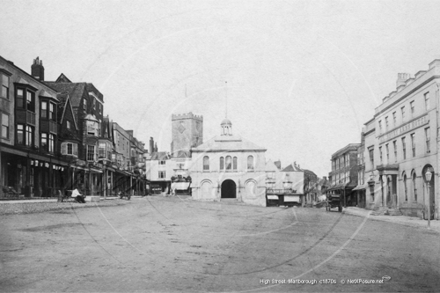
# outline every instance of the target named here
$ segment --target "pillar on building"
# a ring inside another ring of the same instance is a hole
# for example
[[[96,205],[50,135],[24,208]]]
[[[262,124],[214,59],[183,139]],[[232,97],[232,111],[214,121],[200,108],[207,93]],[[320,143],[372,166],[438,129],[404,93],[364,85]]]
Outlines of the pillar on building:
[[[5,182],[5,176],[6,172],[5,168],[3,164],[2,155],[3,157],[1,147],[0,145],[0,187],[6,185]],[[0,197],[3,197],[3,188],[0,188]]]
[[[27,156],[26,164],[25,185],[24,196],[27,197],[31,197],[31,184],[30,180],[31,168],[30,160],[32,160],[28,157]]]

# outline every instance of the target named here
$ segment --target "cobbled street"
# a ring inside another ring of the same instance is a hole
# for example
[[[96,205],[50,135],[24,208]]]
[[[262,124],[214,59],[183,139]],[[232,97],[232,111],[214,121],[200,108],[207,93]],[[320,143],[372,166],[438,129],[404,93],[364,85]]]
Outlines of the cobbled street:
[[[210,202],[196,202],[186,198],[157,196],[114,201],[119,204],[101,206],[87,202],[88,208],[77,208],[80,204],[63,202],[67,208],[35,213],[8,214],[0,216],[0,232],[1,268],[0,291],[5,292],[69,292],[73,291],[94,292],[283,292],[291,291],[312,292],[429,292],[438,291],[440,287],[439,233],[435,231],[378,221],[371,217],[367,218],[312,208],[256,207],[243,205],[234,201]]]

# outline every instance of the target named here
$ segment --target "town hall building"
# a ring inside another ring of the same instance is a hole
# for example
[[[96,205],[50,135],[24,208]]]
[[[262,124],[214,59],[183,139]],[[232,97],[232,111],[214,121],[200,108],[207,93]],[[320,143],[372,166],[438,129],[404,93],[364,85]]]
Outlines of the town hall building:
[[[266,162],[265,155],[266,149],[259,146],[245,139],[238,135],[233,134],[232,129],[232,124],[230,120],[224,119],[221,124],[221,134],[202,144],[191,149],[191,162],[189,168],[192,180],[191,186],[193,199],[198,200],[219,201],[223,199],[234,199],[248,204],[266,206],[266,200],[265,193],[266,189],[265,182],[266,177],[265,166]]]

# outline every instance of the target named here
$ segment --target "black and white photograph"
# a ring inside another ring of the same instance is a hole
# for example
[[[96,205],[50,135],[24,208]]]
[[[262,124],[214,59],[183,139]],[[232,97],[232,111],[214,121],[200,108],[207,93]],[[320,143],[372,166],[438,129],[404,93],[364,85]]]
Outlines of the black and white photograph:
[[[65,0],[0,0],[0,292],[440,292],[440,0]]]

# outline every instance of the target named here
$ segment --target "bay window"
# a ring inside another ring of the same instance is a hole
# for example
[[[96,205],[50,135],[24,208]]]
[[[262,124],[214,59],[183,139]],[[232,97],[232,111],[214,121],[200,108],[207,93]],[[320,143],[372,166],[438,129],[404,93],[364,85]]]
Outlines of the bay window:
[[[34,93],[27,91],[26,94],[26,108],[28,111],[35,112],[35,102]]]
[[[48,117],[47,108],[48,108],[47,105],[47,101],[41,101],[41,108],[40,117],[42,118],[46,118]]]
[[[1,86],[0,93],[0,98],[9,99],[9,76],[8,76],[4,74],[0,74],[0,82]]]
[[[47,117],[51,120],[55,120],[54,107],[55,109],[54,104],[55,103],[49,103],[49,117]]]
[[[17,89],[16,94],[16,107],[19,108],[25,108],[24,105],[23,101],[24,99],[24,90],[22,89]]]
[[[24,125],[22,124],[17,124],[16,131],[16,143],[20,145],[24,145]]]
[[[94,161],[95,159],[95,146],[93,145],[87,145],[87,160],[90,161]]]
[[[33,143],[34,137],[34,128],[32,126],[26,125],[26,140],[25,142],[26,146],[32,146],[35,144]]]
[[[40,148],[47,151],[48,149],[48,140],[47,133],[41,133],[40,144]]]
[[[2,121],[1,130],[1,137],[5,139],[8,139],[9,137],[9,115],[4,113],[0,113],[1,115],[1,123]]]

